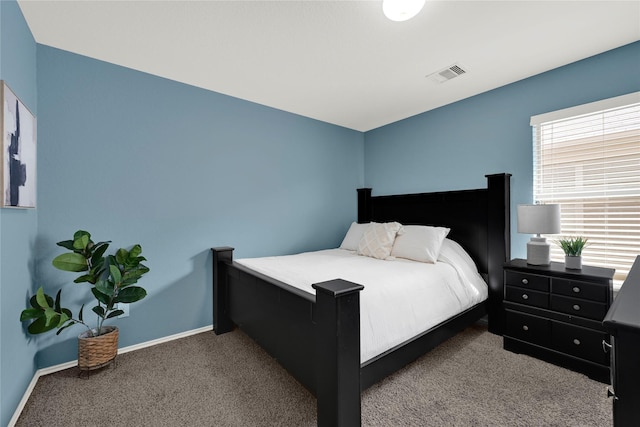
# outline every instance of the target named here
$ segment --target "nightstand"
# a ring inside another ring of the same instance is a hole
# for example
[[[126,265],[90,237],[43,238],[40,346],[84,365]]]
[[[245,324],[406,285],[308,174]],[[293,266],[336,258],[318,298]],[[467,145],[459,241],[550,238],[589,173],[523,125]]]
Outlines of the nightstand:
[[[601,324],[613,299],[612,290],[613,269],[585,266],[580,270],[566,269],[563,263],[552,262],[549,266],[528,265],[524,259],[515,259],[504,264],[504,279],[505,284],[504,303],[506,322],[504,337],[504,348],[510,351],[527,354],[558,365],[583,373],[598,381],[610,383],[610,356],[605,350],[603,342],[610,343],[610,337]]]

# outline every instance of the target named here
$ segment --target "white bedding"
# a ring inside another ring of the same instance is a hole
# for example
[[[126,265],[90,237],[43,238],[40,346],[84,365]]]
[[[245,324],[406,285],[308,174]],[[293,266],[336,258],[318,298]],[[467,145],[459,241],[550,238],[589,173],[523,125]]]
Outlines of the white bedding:
[[[339,278],[363,285],[364,289],[360,294],[361,344],[361,363],[366,361],[425,331],[458,313],[486,299],[488,294],[488,289],[468,254],[455,242],[445,238],[438,260],[435,264],[400,259],[384,260],[358,255],[354,251],[334,249],[284,256],[244,259],[236,260],[242,265],[315,295],[312,284]]]

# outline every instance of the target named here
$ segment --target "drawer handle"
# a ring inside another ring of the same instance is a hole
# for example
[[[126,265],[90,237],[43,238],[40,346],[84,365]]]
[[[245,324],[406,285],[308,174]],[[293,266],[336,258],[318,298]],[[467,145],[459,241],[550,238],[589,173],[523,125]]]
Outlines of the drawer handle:
[[[575,345],[580,345],[581,343],[579,339],[574,339],[573,342]]]
[[[522,297],[522,299],[526,300],[530,297],[526,294],[523,294]]]
[[[529,329],[530,328],[526,325],[523,325],[522,328],[524,331],[528,331]],[[604,344],[604,341],[603,342]]]
[[[602,344],[603,352],[605,353],[609,353],[609,352],[612,347],[613,346],[605,341],[607,340],[602,340]]]
[[[524,278],[523,280],[522,278],[522,282],[525,286],[526,285],[529,283],[528,279]]]
[[[573,287],[573,289],[572,289],[574,293],[580,293],[580,291],[581,291],[579,287],[575,286],[577,287]]]
[[[580,309],[580,306],[578,304],[574,304],[576,305],[573,305],[573,309],[577,311],[581,310]]]

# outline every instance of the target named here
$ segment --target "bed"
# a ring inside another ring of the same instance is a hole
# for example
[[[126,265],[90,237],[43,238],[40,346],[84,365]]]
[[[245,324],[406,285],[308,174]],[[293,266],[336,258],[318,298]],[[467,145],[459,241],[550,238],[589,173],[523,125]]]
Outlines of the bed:
[[[450,228],[447,238],[461,246],[471,258],[488,285],[488,298],[373,357],[363,357],[361,350],[360,294],[363,289],[361,284],[337,278],[313,284],[315,295],[255,270],[233,260],[233,247],[213,247],[213,297],[214,333],[221,334],[239,327],[267,351],[317,398],[318,426],[347,426],[360,425],[360,395],[361,391],[406,365],[486,315],[490,332],[502,334],[504,323],[502,307],[503,285],[502,265],[510,256],[510,174],[495,174],[486,176],[488,186],[480,189],[384,196],[372,196],[372,189],[358,189],[358,224],[396,222],[406,225],[430,225]]]

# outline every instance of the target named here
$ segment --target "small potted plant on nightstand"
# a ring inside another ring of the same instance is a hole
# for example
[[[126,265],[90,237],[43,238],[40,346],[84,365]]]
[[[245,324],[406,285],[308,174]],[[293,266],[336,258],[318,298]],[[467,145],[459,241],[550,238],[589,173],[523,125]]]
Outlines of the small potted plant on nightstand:
[[[122,315],[123,311],[117,307],[118,303],[133,303],[145,297],[147,292],[142,288],[133,285],[150,269],[141,263],[146,260],[141,254],[141,246],[137,244],[128,250],[121,248],[112,255],[104,255],[110,242],[92,242],[90,233],[80,230],[74,234],[73,239],[56,243],[69,251],[54,258],[53,265],[60,270],[80,273],[73,283],[88,283],[91,287],[91,293],[98,303],[91,309],[98,317],[96,327],[92,328],[83,318],[84,303],[78,313],[78,317],[74,317],[70,310],[61,306],[61,290],[58,291],[55,299],[44,293],[42,286],[30,300],[30,308],[23,310],[20,317],[20,321],[33,320],[27,329],[30,334],[38,334],[57,329],[57,334],[75,324],[81,324],[87,329],[78,336],[78,367],[82,370],[96,369],[105,366],[116,358],[118,345],[118,327],[104,325],[105,320]]]
[[[582,265],[582,259],[581,255],[583,250],[588,244],[588,239],[581,236],[570,237],[557,240],[557,244],[561,247],[565,254],[565,267],[568,269],[581,269]]]

